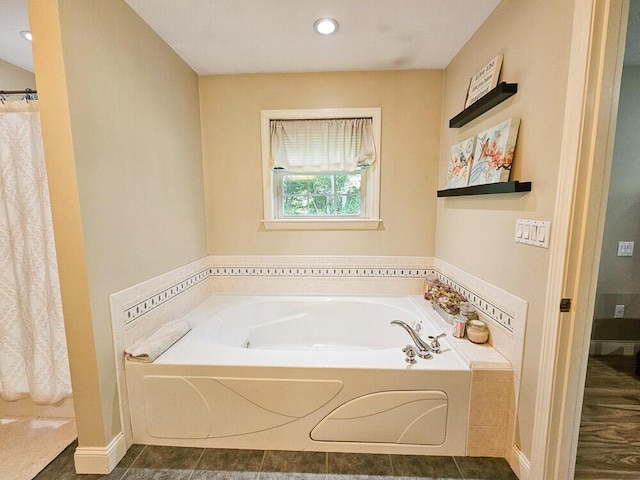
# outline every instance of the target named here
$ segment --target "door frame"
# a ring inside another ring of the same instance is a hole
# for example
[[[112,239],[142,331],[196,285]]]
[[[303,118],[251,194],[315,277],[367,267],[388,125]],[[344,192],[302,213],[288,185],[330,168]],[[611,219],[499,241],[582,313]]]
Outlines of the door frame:
[[[537,393],[531,471],[531,479],[572,479],[574,475],[578,437],[594,308],[615,133],[629,4],[629,0],[576,0],[575,5],[569,73],[554,222],[553,247],[551,251],[541,353],[539,385]],[[569,313],[559,313],[559,306],[562,298],[571,298],[573,305]]]

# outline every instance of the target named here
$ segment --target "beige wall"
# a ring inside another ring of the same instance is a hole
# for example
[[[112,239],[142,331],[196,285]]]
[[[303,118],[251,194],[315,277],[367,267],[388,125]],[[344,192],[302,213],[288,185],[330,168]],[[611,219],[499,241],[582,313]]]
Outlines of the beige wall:
[[[509,117],[522,118],[511,179],[533,182],[533,192],[526,194],[513,194],[439,199],[435,255],[528,301],[529,309],[520,397],[517,443],[525,455],[530,458],[538,372],[541,325],[545,306],[549,250],[514,243],[515,222],[517,218],[548,220],[553,219],[560,153],[573,9],[573,2],[569,0],[503,0],[446,69],[442,137],[440,154],[439,187],[444,188],[450,146]],[[504,54],[501,80],[518,83],[518,94],[479,118],[459,129],[448,129],[448,119],[462,110],[470,77],[498,53]]]
[[[35,77],[33,73],[0,59],[0,90],[22,90],[26,88],[35,89]]]
[[[549,251],[513,243],[515,218],[552,219],[554,209],[573,1],[504,0],[443,73],[439,71],[360,72],[266,75],[213,76],[200,78],[200,123],[198,117],[197,77],[123,2],[91,0],[29,0],[32,29],[39,41],[34,44],[61,273],[81,445],[103,446],[119,430],[107,295],[113,292],[208,254],[293,254],[434,255],[530,301],[520,412],[519,445],[529,457],[540,345],[539,328],[544,307]],[[261,109],[382,107],[382,165],[381,214],[384,224],[379,231],[345,232],[263,232],[259,114]],[[522,117],[513,178],[533,182],[534,191],[528,194],[435,200],[435,190],[443,185],[450,145],[510,116]],[[448,119],[462,108],[469,78],[496,53],[504,54],[503,79],[520,83],[518,95],[460,130],[447,129]],[[203,185],[206,193],[208,236],[204,230]],[[200,130],[205,176],[203,183],[200,156]]]
[[[41,102],[43,128],[62,287],[80,446],[105,446],[120,430],[108,295],[205,256],[206,244],[197,75],[121,0],[105,2],[98,0],[29,0],[31,27],[35,34],[34,52]]]
[[[640,185],[638,181],[640,177],[640,108],[640,66],[626,66],[623,70],[613,159],[598,284],[594,329],[594,338],[603,339],[617,338],[622,339],[639,338],[640,327],[617,319],[613,320],[615,304],[625,304],[625,318],[640,319],[640,227]],[[634,257],[617,257],[617,245],[618,241],[635,241]]]
[[[208,248],[209,254],[303,254],[344,255],[433,255],[437,175],[443,77],[443,71],[392,71],[291,74],[206,76],[200,78],[202,132],[207,210]],[[381,192],[380,215],[384,224],[376,231],[265,231],[261,226],[263,210],[260,129],[260,109],[340,108],[348,107],[382,107]]]

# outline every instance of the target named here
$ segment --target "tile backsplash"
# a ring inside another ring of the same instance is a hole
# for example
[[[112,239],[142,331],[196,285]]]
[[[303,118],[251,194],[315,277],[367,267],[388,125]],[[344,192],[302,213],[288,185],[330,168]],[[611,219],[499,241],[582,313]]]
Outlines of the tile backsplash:
[[[490,301],[475,293],[459,283],[445,275],[435,270],[436,277],[444,284],[449,286],[459,293],[463,295],[474,307],[485,315],[504,327],[509,331],[513,333],[514,319],[514,315],[504,310]]]
[[[142,299],[138,303],[124,310],[125,324],[131,323],[138,318],[152,310],[157,308],[170,301],[182,293],[208,279],[212,275],[213,269],[207,268],[192,275],[185,279],[165,288],[161,291],[157,293],[153,293],[152,296]]]
[[[496,348],[513,363],[514,350],[512,344],[501,350],[501,339],[514,337],[523,341],[528,303],[441,260],[430,257],[264,256],[210,256],[112,295],[111,300],[112,318],[117,351],[121,353],[125,347],[162,324],[191,309],[209,293],[242,294],[296,294],[389,295],[422,295],[424,278],[430,273],[435,273],[441,281],[465,296],[476,308],[483,318],[489,320],[494,338],[498,340]]]

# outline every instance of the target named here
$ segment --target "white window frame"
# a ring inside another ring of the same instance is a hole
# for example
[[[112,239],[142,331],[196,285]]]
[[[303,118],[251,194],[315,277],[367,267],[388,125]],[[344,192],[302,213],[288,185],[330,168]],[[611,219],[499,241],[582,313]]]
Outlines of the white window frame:
[[[263,186],[263,224],[265,229],[294,230],[308,229],[323,230],[374,230],[378,228],[381,221],[379,217],[380,205],[380,181],[381,159],[380,151],[381,125],[381,108],[344,108],[342,109],[307,109],[285,110],[261,110],[262,164]],[[277,195],[270,155],[270,120],[295,120],[345,118],[372,118],[372,121],[376,158],[364,177],[366,183],[362,187],[365,191],[365,198],[362,207],[363,215],[359,217],[310,217],[312,216],[278,218]]]

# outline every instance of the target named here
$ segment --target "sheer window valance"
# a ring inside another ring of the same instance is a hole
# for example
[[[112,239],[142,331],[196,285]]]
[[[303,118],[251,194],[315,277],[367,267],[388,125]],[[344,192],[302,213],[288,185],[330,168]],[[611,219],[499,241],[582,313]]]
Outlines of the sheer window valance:
[[[270,128],[271,160],[273,167],[293,172],[350,171],[371,166],[375,160],[376,156],[371,118],[346,118],[338,119],[282,120],[270,120]]]

